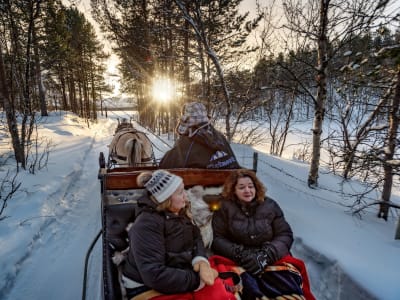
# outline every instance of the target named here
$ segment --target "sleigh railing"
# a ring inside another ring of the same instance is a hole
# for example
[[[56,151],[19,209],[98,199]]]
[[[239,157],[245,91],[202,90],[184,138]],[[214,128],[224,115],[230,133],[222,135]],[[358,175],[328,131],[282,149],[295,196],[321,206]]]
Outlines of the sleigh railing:
[[[183,169],[168,169],[168,171],[183,178],[183,181],[186,187],[191,187],[195,185],[210,186],[218,186],[222,185],[227,177],[232,171],[231,169],[191,169],[185,168]],[[136,182],[138,175],[145,170],[156,170],[156,167],[144,167],[139,170],[131,168],[122,168],[110,170],[106,175],[102,174],[100,179],[103,181],[103,190],[114,190],[137,189],[139,188]]]

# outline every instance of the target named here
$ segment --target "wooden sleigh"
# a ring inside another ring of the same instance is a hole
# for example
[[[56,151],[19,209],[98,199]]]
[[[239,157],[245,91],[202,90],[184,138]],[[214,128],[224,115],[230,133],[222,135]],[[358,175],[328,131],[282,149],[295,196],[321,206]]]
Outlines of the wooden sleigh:
[[[116,251],[120,251],[127,247],[127,233],[126,228],[129,223],[134,221],[137,210],[137,201],[146,191],[137,185],[136,180],[139,174],[145,170],[155,170],[159,167],[153,166],[107,168],[104,159],[104,155],[100,154],[99,160],[100,166],[98,177],[100,181],[101,191],[101,208],[102,228],[93,241],[86,254],[83,284],[82,299],[86,299],[86,286],[88,261],[93,248],[97,242],[100,236],[102,236],[102,300],[111,300],[122,299],[121,290],[118,278],[118,271],[117,267],[112,260],[113,255]],[[182,177],[186,188],[190,188],[197,185],[205,187],[221,187],[224,183],[226,178],[234,170],[230,169],[201,169],[184,168],[180,169],[168,169],[168,171]],[[211,208],[219,205],[216,202],[220,201],[219,195],[211,196],[206,200]]]

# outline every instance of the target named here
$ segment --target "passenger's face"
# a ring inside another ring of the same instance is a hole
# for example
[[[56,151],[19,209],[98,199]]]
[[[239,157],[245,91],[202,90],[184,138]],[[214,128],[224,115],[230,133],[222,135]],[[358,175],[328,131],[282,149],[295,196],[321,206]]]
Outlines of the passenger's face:
[[[256,190],[253,182],[251,178],[247,177],[242,177],[244,178],[239,178],[237,183],[235,186],[235,193],[237,197],[240,201],[246,202],[250,202],[255,198],[256,194]]]
[[[171,206],[170,208],[171,212],[176,213],[177,213],[183,208],[184,208],[188,200],[186,193],[186,192],[184,189],[184,185],[182,182],[181,184],[178,188],[171,196]]]

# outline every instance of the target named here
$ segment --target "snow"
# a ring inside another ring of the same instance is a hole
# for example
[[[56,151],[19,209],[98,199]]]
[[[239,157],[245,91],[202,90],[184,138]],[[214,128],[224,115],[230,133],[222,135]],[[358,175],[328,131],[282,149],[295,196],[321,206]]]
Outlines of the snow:
[[[101,227],[100,210],[100,186],[97,178],[99,153],[103,151],[106,155],[116,124],[116,117],[125,117],[121,111],[108,114],[108,119],[100,117],[99,122],[89,126],[71,113],[54,113],[42,120],[39,128],[51,143],[52,147],[47,166],[34,175],[21,171],[16,179],[23,184],[14,197],[9,201],[0,221],[0,299],[8,300],[31,299],[77,299],[81,298],[84,264],[86,251]],[[400,240],[394,239],[398,214],[392,213],[388,221],[376,218],[376,207],[372,207],[362,213],[361,217],[350,214],[348,206],[354,202],[354,198],[343,196],[363,189],[362,184],[355,181],[343,184],[339,178],[321,168],[318,189],[307,188],[308,165],[302,162],[275,157],[259,152],[258,175],[268,188],[267,193],[280,204],[294,232],[295,240],[292,253],[306,262],[313,292],[318,299],[370,299],[397,300],[400,296],[400,286],[398,282],[400,266]],[[97,243],[89,260],[88,299],[101,299],[101,245]],[[251,168],[254,149],[247,146],[234,144],[233,148],[242,165]],[[168,147],[156,137],[151,137],[156,157],[160,158]],[[394,189],[391,201],[400,204],[400,192]],[[7,170],[12,170],[14,166],[9,164],[0,168],[1,179]],[[373,199],[378,199],[378,195],[368,195]],[[0,152],[6,150],[2,142]]]

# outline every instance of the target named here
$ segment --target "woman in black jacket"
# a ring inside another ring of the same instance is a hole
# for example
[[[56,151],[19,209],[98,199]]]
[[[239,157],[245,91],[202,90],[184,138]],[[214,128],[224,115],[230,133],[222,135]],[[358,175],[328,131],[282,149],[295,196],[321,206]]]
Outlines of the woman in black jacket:
[[[249,300],[265,298],[272,299],[299,299],[316,300],[311,291],[305,265],[303,261],[290,255],[290,251],[293,241],[293,234],[290,226],[286,220],[282,211],[277,202],[265,195],[266,190],[253,171],[243,169],[232,172],[225,182],[223,190],[224,201],[222,201],[221,208],[213,214],[213,232],[214,236],[212,246],[215,253],[229,258],[239,265],[246,271],[241,273],[243,288],[241,295],[242,299]]]
[[[141,212],[133,224],[129,232],[130,249],[123,268],[122,280],[130,297],[134,296],[151,289],[163,294],[173,294],[184,293],[198,290],[207,285],[213,285],[217,272],[210,267],[199,230],[193,223],[187,209],[188,201],[182,178],[163,170],[158,170],[153,173],[149,172],[142,172],[137,179],[139,185],[144,187],[149,193],[138,201]]]
[[[212,246],[215,253],[229,258],[238,264],[242,266],[245,270],[254,275],[261,273],[267,265],[271,265],[289,253],[293,240],[293,234],[290,226],[285,219],[282,211],[278,204],[270,198],[265,196],[266,191],[260,180],[256,177],[255,173],[249,170],[242,169],[234,172],[226,181],[224,185],[223,194],[226,201],[223,201],[220,209],[214,213],[213,222],[213,232],[214,236]]]

